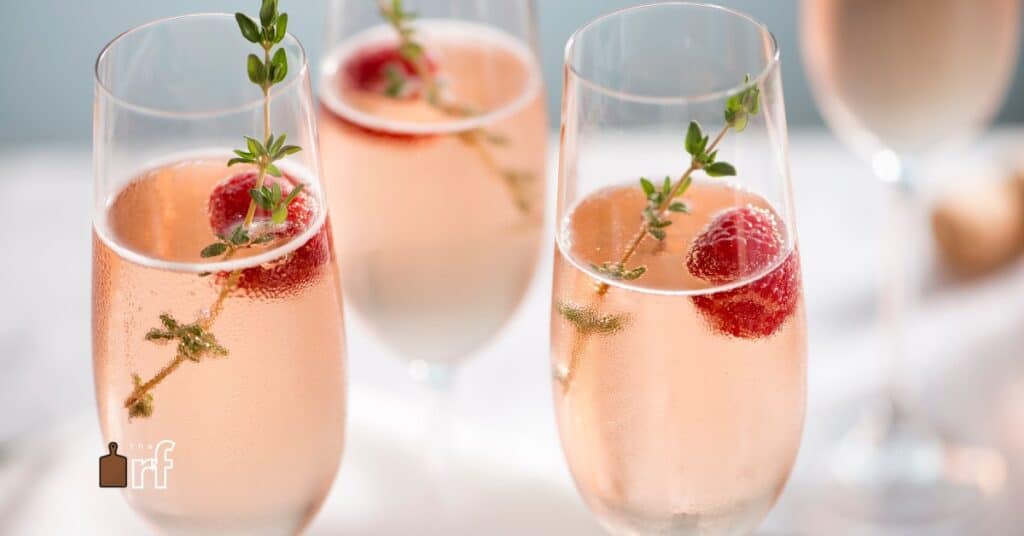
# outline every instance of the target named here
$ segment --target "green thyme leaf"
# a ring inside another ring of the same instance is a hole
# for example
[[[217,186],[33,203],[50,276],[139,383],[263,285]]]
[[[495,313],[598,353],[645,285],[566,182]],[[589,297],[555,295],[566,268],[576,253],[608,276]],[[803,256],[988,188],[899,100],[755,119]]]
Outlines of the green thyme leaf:
[[[180,324],[169,314],[160,314],[159,318],[164,327],[170,330],[174,330],[179,328]]]
[[[710,177],[735,176],[736,174],[736,169],[731,164],[724,162],[716,162],[704,168],[704,170]]]
[[[287,205],[280,205],[275,208],[272,214],[272,221],[276,224],[280,224],[284,223],[287,219],[288,215],[288,210]]]
[[[274,21],[275,16],[277,12],[277,0],[263,0],[259,15],[260,15],[260,21],[264,27],[270,26]]]
[[[268,152],[276,158],[287,136],[286,134],[283,134],[275,140],[272,135],[270,139],[267,143]]]
[[[249,242],[249,235],[247,229],[243,225],[239,225],[235,227],[229,239],[230,243],[236,246],[244,245]]]
[[[682,202],[673,202],[668,208],[669,211],[679,213],[690,214],[690,209],[686,204]]]
[[[644,193],[648,197],[655,193],[655,188],[653,184],[649,180],[645,178],[641,178],[640,181],[642,189]]]
[[[253,43],[259,43],[261,40],[260,32],[255,22],[243,13],[235,13],[235,17],[242,34],[245,38],[247,40]]]
[[[144,418],[149,417],[153,414],[154,409],[153,400],[153,395],[146,393],[138,397],[128,408],[129,414],[129,418],[136,418],[140,417]],[[144,385],[138,374],[133,374],[132,379],[135,390],[139,389]]]
[[[244,136],[250,153],[256,156],[266,156],[266,150],[261,143],[257,140],[248,136]]]
[[[226,252],[228,248],[227,244],[222,242],[218,242],[209,245],[202,250],[200,254],[202,258],[208,258],[217,257],[222,255]]]
[[[267,78],[264,63],[254,54],[250,54],[247,58],[247,70],[249,79],[252,83],[260,85],[264,84]]]
[[[275,23],[275,35],[273,41],[274,44],[278,44],[283,40],[287,33],[288,19],[288,15],[285,13],[281,13],[278,17]]]
[[[704,137],[704,135],[700,125],[697,121],[690,121],[685,141],[685,149],[690,155],[697,156],[702,153],[701,142]]]
[[[273,176],[278,177],[282,177],[282,173],[276,166],[272,164],[268,164],[265,169],[267,173]]]
[[[760,111],[760,88],[755,84],[753,84],[727,99],[724,115],[726,123],[737,132],[741,132],[746,129],[750,116],[757,115]],[[749,84],[751,79],[749,75],[745,75],[744,84]]]
[[[633,280],[637,279],[646,273],[646,267],[642,266],[632,270],[628,270],[620,263],[610,262],[606,262],[601,265],[590,264],[595,271],[612,279],[619,280]]]
[[[631,270],[627,270],[623,275],[623,279],[628,280],[635,280],[640,278],[646,273],[647,269],[644,265]]]
[[[387,79],[387,85],[385,89],[385,95],[391,98],[397,98],[401,96],[406,83],[406,78],[398,69],[393,66],[388,66],[385,72]]]
[[[408,61],[417,61],[423,56],[424,52],[423,46],[415,42],[406,42],[399,46],[399,54]]]
[[[273,68],[273,75],[271,79],[274,83],[278,83],[282,81],[286,78],[288,71],[288,66],[286,53],[284,48],[279,48],[274,54],[271,61]]]
[[[625,325],[627,317],[623,315],[599,314],[594,308],[581,306],[566,302],[558,301],[557,310],[560,315],[575,326],[583,334],[611,334],[617,332]]]
[[[273,210],[273,203],[267,196],[263,189],[250,189],[249,192],[250,196],[257,206],[266,210]]]
[[[305,186],[304,184],[300,184],[291,190],[291,191],[285,199],[284,198],[283,204],[286,206],[291,204],[294,200],[301,192]]]

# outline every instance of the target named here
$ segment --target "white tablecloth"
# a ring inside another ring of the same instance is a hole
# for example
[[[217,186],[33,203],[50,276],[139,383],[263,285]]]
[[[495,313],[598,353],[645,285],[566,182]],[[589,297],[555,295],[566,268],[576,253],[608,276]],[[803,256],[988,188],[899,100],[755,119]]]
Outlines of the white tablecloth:
[[[461,369],[452,396],[452,461],[442,482],[424,468],[418,443],[419,393],[400,362],[383,353],[352,314],[348,316],[351,391],[349,432],[343,466],[327,503],[310,530],[312,534],[420,534],[427,520],[439,520],[448,534],[600,534],[576,494],[560,453],[551,403],[547,341],[551,252],[546,248],[529,297],[498,339]],[[94,410],[89,337],[91,166],[88,148],[27,147],[0,150],[0,325],[0,535],[138,534],[146,530],[115,491],[96,488],[96,458],[103,453]],[[874,319],[874,291],[883,269],[881,240],[886,230],[884,191],[865,167],[822,131],[794,133],[791,150],[810,325],[809,415],[803,450],[791,484],[763,529],[764,534],[870,534],[838,516],[813,484],[823,475],[823,453],[885,368]],[[1020,505],[1024,441],[1024,264],[973,284],[950,283],[920,255],[924,293],[920,311],[909,328],[913,378],[923,387],[925,407],[937,420],[974,440],[999,443],[1016,462],[1011,490]],[[1013,149],[1024,145],[1024,131],[1009,130],[990,135],[977,153],[996,156],[986,162],[1013,161]],[[992,512],[990,520],[1019,529],[1024,513]],[[941,166],[943,176],[976,181],[975,172],[953,174],[973,162]]]

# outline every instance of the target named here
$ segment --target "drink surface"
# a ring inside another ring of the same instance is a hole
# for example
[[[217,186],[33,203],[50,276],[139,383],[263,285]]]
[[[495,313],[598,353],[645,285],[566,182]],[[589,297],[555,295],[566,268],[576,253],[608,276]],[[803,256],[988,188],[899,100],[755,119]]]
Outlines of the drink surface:
[[[821,90],[821,100],[841,130],[865,129],[883,144],[895,150],[922,150],[961,134],[960,130],[977,128],[997,110],[1015,64],[1018,1],[1012,0],[818,0],[804,2],[804,33],[810,70]]]
[[[767,337],[739,337],[719,332],[694,304],[701,297],[713,300],[724,292],[689,274],[686,257],[695,239],[723,209],[748,206],[771,208],[761,197],[725,185],[697,181],[684,196],[692,214],[672,213],[666,241],[645,240],[627,267],[645,266],[648,270],[638,280],[613,284],[602,297],[598,295],[595,276],[586,267],[618,259],[636,234],[646,199],[634,184],[601,190],[580,202],[566,218],[560,236],[555,263],[552,323],[552,347],[556,409],[563,449],[580,492],[600,520],[615,533],[701,534],[750,534],[779,496],[793,464],[801,437],[805,398],[805,326],[802,299],[796,300],[786,319]],[[585,335],[559,311],[565,304],[621,319],[618,328]],[[797,254],[789,240],[781,258]]]
[[[334,51],[326,62],[321,97],[320,138],[326,185],[349,301],[381,339],[407,358],[439,362],[458,359],[478,348],[497,331],[514,310],[528,286],[535,265],[543,219],[546,129],[538,67],[528,46],[497,30],[475,24],[425,20],[416,25],[447,96],[474,112],[457,118],[441,112],[421,98],[397,99],[351,87],[345,83],[346,67],[367,50],[392,42],[393,36],[379,28],[357,35]]]
[[[175,344],[146,341],[147,332],[160,326],[159,316],[166,313],[185,323],[207,315],[220,292],[223,278],[217,274],[202,277],[198,252],[215,240],[207,214],[208,197],[219,182],[240,172],[239,168],[226,168],[227,156],[184,160],[144,172],[112,198],[94,230],[93,305],[94,370],[101,423],[106,440],[118,442],[127,457],[151,455],[145,449],[164,440],[174,441],[166,489],[155,489],[150,479],[144,489],[126,489],[129,502],[164,533],[293,534],[313,516],[328,491],[340,461],[345,416],[344,345],[338,275],[327,240],[315,243],[309,236],[325,226],[325,216],[316,217],[310,232],[252,257],[238,256],[250,269],[283,262],[305,243],[317,245],[329,259],[302,286],[274,295],[236,288],[227,298],[209,329],[229,352],[225,357],[207,356],[197,363],[186,362],[152,389],[156,405],[151,417],[131,418],[123,403],[133,391],[133,373],[148,380],[176,356]],[[198,268],[195,272],[167,268],[177,263]]]

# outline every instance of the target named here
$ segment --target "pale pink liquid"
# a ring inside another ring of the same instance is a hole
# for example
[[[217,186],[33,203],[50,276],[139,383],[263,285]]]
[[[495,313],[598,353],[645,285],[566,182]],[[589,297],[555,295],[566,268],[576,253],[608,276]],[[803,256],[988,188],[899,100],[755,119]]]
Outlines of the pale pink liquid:
[[[324,67],[325,80],[321,89],[320,142],[325,181],[349,301],[381,339],[409,359],[443,363],[465,357],[491,337],[511,315],[525,291],[534,270],[543,222],[546,127],[538,69],[529,48],[507,35],[483,26],[447,21],[421,23],[420,30],[429,53],[439,66],[445,90],[452,98],[477,110],[477,115],[459,121],[441,113],[422,100],[401,101],[348,89],[334,76],[351,55],[366,46],[393,39],[391,32],[372,31],[343,44],[331,54]],[[458,137],[480,127],[501,136],[506,142],[484,145],[495,165]],[[521,170],[533,176],[513,190],[494,168]]]
[[[867,142],[865,135],[894,150],[927,150],[939,142],[963,137],[964,131],[979,128],[998,109],[1016,63],[1019,0],[810,0],[802,3],[803,48],[809,71],[817,87],[819,100],[839,133],[856,143]]]
[[[664,244],[647,238],[629,265],[648,267],[647,273],[629,286],[612,286],[602,298],[597,296],[594,277],[577,267],[598,264],[621,255],[636,232],[645,201],[639,187],[631,184],[601,191],[582,201],[566,219],[555,261],[552,326],[552,354],[556,378],[564,376],[580,339],[576,328],[556,311],[558,302],[592,306],[601,314],[629,315],[618,332],[589,335],[581,346],[574,378],[567,388],[559,381],[553,382],[562,446],[580,492],[601,522],[616,534],[730,535],[751,533],[781,493],[797,454],[804,418],[806,361],[806,332],[802,300],[793,315],[772,336],[754,340],[735,338],[714,331],[694,306],[688,293],[714,294],[715,289],[687,273],[685,259],[692,240],[721,209],[749,204],[767,207],[763,198],[722,185],[696,182],[685,196],[693,214],[674,214]]]
[[[152,479],[145,490],[125,490],[130,504],[164,534],[297,534],[320,507],[337,471],[344,439],[345,389],[343,320],[337,268],[332,259],[307,286],[280,297],[256,297],[237,290],[226,301],[210,330],[230,353],[225,357],[206,357],[199,363],[187,362],[153,389],[155,411],[151,417],[130,419],[123,403],[133,389],[131,373],[149,379],[175,356],[175,345],[160,345],[143,339],[165,311],[183,322],[192,322],[215,302],[220,289],[215,278],[161,267],[164,262],[199,263],[198,252],[214,240],[207,218],[207,199],[216,182],[239,171],[224,167],[228,157],[185,161],[143,173],[113,199],[94,232],[93,305],[93,350],[97,395],[104,438],[121,444],[120,454],[148,458],[150,447],[165,439],[175,442],[166,489],[154,489]],[[126,252],[148,259],[140,263],[124,258]]]

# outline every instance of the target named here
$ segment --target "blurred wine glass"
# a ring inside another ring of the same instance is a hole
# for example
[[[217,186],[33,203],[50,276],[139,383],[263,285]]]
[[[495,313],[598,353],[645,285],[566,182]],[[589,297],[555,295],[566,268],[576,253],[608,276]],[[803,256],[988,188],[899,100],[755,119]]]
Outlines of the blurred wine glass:
[[[330,5],[320,88],[320,136],[327,189],[349,304],[381,342],[410,363],[414,376],[444,388],[454,365],[484,345],[500,329],[518,305],[534,272],[543,220],[547,124],[543,105],[543,87],[535,47],[535,27],[531,2],[498,0],[334,0]]]
[[[943,149],[958,150],[993,117],[1005,95],[1017,58],[1019,0],[804,0],[801,15],[803,53],[815,97],[829,125],[845,143],[871,165],[876,176],[890,186],[893,202],[881,309],[888,339],[889,375],[880,401],[846,434],[830,458],[831,484],[841,503],[856,515],[879,521],[932,521],[976,511],[997,490],[1002,458],[993,450],[966,445],[928,423],[916,408],[907,383],[913,377],[904,367],[908,347],[904,337],[913,302],[915,280],[909,267],[916,258],[911,244],[920,225],[914,214],[921,178],[916,173],[922,162]]]
[[[417,401],[422,451],[434,477],[427,501],[453,501],[450,398],[456,366],[493,338],[516,310],[535,272],[543,223],[548,125],[544,105],[544,89],[537,53],[533,1],[526,0],[333,0],[329,4],[319,95],[320,142],[324,172],[348,306],[390,353],[405,361],[420,391]],[[431,524],[444,517],[436,507]]]

